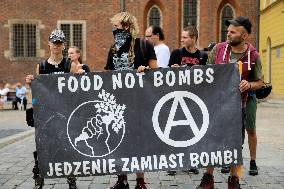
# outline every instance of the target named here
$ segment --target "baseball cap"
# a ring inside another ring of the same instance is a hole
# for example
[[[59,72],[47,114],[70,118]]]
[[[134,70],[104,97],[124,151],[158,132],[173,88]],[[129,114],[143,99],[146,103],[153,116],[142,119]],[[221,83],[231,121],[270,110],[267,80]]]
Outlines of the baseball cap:
[[[241,16],[238,17],[231,20],[227,20],[225,21],[225,25],[228,26],[231,24],[235,26],[242,26],[246,29],[249,34],[251,33],[251,29],[252,25],[249,19],[245,17]]]
[[[56,29],[52,31],[49,37],[49,41],[53,43],[56,42],[63,42],[61,43],[65,42],[65,36],[62,30]]]

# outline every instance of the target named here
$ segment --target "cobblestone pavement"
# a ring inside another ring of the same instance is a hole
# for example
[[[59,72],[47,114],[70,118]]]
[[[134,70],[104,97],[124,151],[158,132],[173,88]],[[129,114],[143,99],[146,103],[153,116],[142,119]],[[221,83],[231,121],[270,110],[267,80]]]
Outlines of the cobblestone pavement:
[[[248,176],[249,158],[249,154],[247,140],[243,152],[244,161],[243,172],[243,176],[241,180],[241,188],[246,189],[284,189],[284,101],[269,101],[258,104],[257,121],[258,149],[257,154],[257,163],[259,167],[259,176]],[[7,145],[0,147],[0,189],[33,189],[32,169],[34,164],[32,153],[35,149],[34,136],[30,136]],[[197,175],[190,174],[183,172],[178,172],[176,176],[168,176],[166,172],[150,173],[145,174],[148,189],[191,189],[196,187],[200,182],[203,170]],[[104,189],[109,187],[116,182],[116,176],[110,176],[82,177],[78,178],[77,184],[79,189]],[[44,189],[61,189],[68,188],[66,179],[46,179]],[[228,187],[226,182],[228,175],[220,173],[220,168],[214,173],[215,179],[215,188],[222,189]],[[134,188],[135,184],[135,175],[129,175],[130,188]],[[0,131],[4,127],[2,118],[3,112],[0,112],[1,119],[0,124]],[[21,123],[14,119],[17,124],[24,125]],[[5,114],[6,117],[12,112]],[[20,118],[22,114],[18,112]]]

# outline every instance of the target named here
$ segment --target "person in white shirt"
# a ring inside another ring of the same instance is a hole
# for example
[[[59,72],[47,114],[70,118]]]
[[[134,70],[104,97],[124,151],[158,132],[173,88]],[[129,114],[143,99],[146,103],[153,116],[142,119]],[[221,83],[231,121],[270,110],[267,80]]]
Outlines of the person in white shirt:
[[[158,67],[160,67],[164,68],[168,67],[170,55],[170,51],[168,46],[164,44],[164,39],[165,39],[163,31],[161,27],[159,26],[151,26],[147,28],[145,34],[145,39],[149,41],[154,47],[155,53],[156,54]]]
[[[7,101],[7,93],[9,92],[9,88],[8,86],[10,85],[6,84],[5,87],[3,82],[1,82],[0,85],[0,110],[4,109],[3,108],[4,103]]]
[[[27,101],[26,97],[27,91],[26,87],[22,86],[21,82],[19,82],[18,84],[17,82],[16,93],[16,97],[13,102],[13,106],[14,110],[17,110],[18,108],[17,102],[18,104],[18,102],[22,104],[24,106],[24,110],[26,110]]]

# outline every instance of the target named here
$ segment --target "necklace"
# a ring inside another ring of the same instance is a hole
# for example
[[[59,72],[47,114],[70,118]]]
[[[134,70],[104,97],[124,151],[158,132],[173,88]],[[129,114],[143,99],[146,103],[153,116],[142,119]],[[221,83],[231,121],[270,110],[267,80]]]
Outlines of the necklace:
[[[54,68],[58,68],[58,66],[61,62],[63,59],[63,58],[62,56],[59,62],[57,62],[50,57],[49,60],[50,63],[56,67]]]

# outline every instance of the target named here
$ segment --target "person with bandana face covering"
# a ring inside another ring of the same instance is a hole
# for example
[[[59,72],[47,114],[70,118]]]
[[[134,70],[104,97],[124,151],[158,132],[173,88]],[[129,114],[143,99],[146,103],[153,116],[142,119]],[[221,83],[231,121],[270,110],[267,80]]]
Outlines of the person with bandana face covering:
[[[149,42],[137,38],[139,31],[137,22],[136,18],[127,12],[122,12],[115,15],[111,19],[111,23],[113,24],[113,28],[114,42],[109,51],[108,56],[107,63],[105,67],[106,70],[137,70],[137,72],[142,72],[149,68],[158,68],[154,48]],[[129,185],[127,181],[127,175],[123,174],[124,175],[118,175],[118,180],[114,186],[110,189],[129,189]],[[137,174],[137,184],[135,189],[146,189],[144,178],[144,174],[145,173],[141,172]]]

